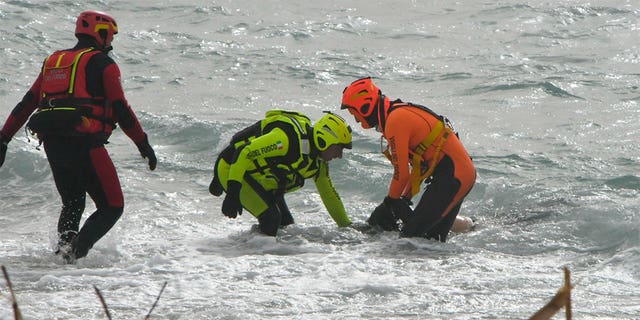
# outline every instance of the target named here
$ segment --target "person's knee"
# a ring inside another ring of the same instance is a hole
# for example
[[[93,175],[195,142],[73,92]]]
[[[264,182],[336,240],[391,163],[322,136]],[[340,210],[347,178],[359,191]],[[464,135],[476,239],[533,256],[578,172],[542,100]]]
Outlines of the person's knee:
[[[101,210],[101,214],[105,216],[106,219],[113,220],[117,221],[120,218],[124,211],[124,207],[122,206],[114,207],[110,206]]]
[[[85,207],[86,199],[84,196],[77,196],[79,197],[75,197],[68,199],[63,199],[63,204],[61,212],[63,214],[71,215],[76,214],[79,212],[80,214],[84,211]]]

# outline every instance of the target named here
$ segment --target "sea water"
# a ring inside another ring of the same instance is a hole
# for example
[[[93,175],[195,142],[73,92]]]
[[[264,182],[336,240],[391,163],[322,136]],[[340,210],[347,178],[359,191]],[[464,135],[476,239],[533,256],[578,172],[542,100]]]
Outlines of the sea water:
[[[53,254],[60,203],[45,155],[34,138],[19,130],[9,145],[6,162],[0,170],[0,263],[7,268],[24,319],[106,319],[94,287],[100,290],[113,319],[143,319],[167,282],[151,319],[526,319],[544,305],[564,284],[563,266],[571,271],[573,316],[577,319],[640,319],[640,35],[640,4],[637,0],[561,1],[418,1],[414,0],[366,1],[185,0],[167,1],[65,1],[0,1],[0,118],[2,123],[36,78],[44,58],[54,50],[74,46],[74,21],[82,10],[102,10],[116,17],[119,27],[112,54],[122,70],[122,85],[159,158],[158,168],[151,172],[131,141],[118,129],[107,147],[117,167],[125,195],[125,211],[118,224],[84,258],[69,266]],[[479,179],[460,210],[478,221],[475,232],[452,235],[446,244],[422,239],[400,239],[397,233],[363,233],[350,228],[338,228],[328,215],[312,183],[286,197],[296,222],[272,238],[253,231],[256,219],[246,213],[231,221],[220,213],[221,199],[210,196],[207,190],[216,156],[234,133],[261,118],[271,108],[298,110],[317,120],[325,109],[343,114],[354,127],[354,148],[331,163],[331,176],[353,222],[362,224],[385,195],[393,171],[380,152],[379,133],[363,130],[339,105],[343,87],[362,76],[371,76],[387,96],[426,105],[450,118],[476,164]],[[9,294],[5,282],[0,279],[0,319],[14,319]],[[94,210],[90,200],[84,218]]]

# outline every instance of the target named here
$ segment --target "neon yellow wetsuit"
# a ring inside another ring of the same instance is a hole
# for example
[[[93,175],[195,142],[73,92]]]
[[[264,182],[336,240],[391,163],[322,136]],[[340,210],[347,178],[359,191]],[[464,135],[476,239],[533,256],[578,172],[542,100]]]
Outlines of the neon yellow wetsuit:
[[[231,145],[222,152],[217,161],[215,172],[222,186],[226,190],[230,180],[241,182],[240,201],[243,208],[251,212],[263,224],[262,215],[266,213],[281,215],[283,219],[275,226],[269,226],[267,234],[274,233],[279,226],[293,223],[283,198],[284,193],[292,192],[302,187],[306,179],[312,178],[327,210],[338,226],[343,227],[351,224],[343,204],[330,179],[328,163],[320,158],[318,152],[311,139],[312,129],[310,119],[297,112],[273,110],[266,113],[266,118],[238,133],[232,139]]]

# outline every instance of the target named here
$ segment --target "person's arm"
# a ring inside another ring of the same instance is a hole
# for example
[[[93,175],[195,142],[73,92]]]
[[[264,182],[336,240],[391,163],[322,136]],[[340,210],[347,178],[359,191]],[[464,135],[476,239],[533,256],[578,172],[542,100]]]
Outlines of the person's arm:
[[[314,179],[316,187],[327,210],[332,218],[337,224],[340,227],[345,227],[351,225],[351,222],[347,214],[341,199],[334,187],[330,179],[328,165],[325,161],[320,161],[320,172]]]
[[[14,108],[7,119],[0,133],[0,135],[6,139],[10,140],[15,134],[27,121],[32,113],[37,109],[39,100],[38,98],[40,90],[42,78],[42,74],[39,74],[36,80],[18,104]]]
[[[408,122],[403,117],[397,116],[401,110],[397,110],[395,114],[391,114],[387,121],[385,133],[385,137],[388,141],[391,154],[391,161],[394,171],[392,179],[389,188],[388,196],[393,199],[398,199],[401,197],[406,185],[409,183],[410,176],[409,159],[409,145],[411,130],[407,128]]]
[[[4,163],[8,146],[8,144],[18,130],[22,127],[29,117],[38,106],[38,98],[40,90],[42,75],[40,74],[28,92],[24,96],[22,100],[16,105],[8,117],[0,131],[0,168]]]
[[[142,157],[148,159],[149,169],[154,170],[157,164],[157,159],[154,151],[149,143],[147,135],[142,128],[135,114],[126,100],[120,81],[120,70],[116,63],[112,63],[107,65],[103,71],[103,79],[105,98],[110,102],[113,109],[114,117],[114,121],[118,123],[127,136],[135,143]]]
[[[145,137],[145,133],[142,128],[135,114],[125,98],[123,89],[120,80],[121,74],[118,65],[115,63],[110,63],[103,71],[103,79],[105,97],[111,104],[113,108],[114,119],[120,126],[125,133],[133,142],[137,144],[143,141]]]

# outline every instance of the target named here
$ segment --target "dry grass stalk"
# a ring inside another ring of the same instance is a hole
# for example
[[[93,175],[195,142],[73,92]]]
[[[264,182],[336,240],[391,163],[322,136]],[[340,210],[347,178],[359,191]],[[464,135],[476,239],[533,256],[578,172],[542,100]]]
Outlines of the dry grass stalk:
[[[2,265],[1,268],[9,290],[11,296],[12,306],[14,313],[14,319],[17,320],[23,320],[23,318],[19,308],[17,302],[12,286],[11,282],[9,278],[8,273],[4,265]]]

